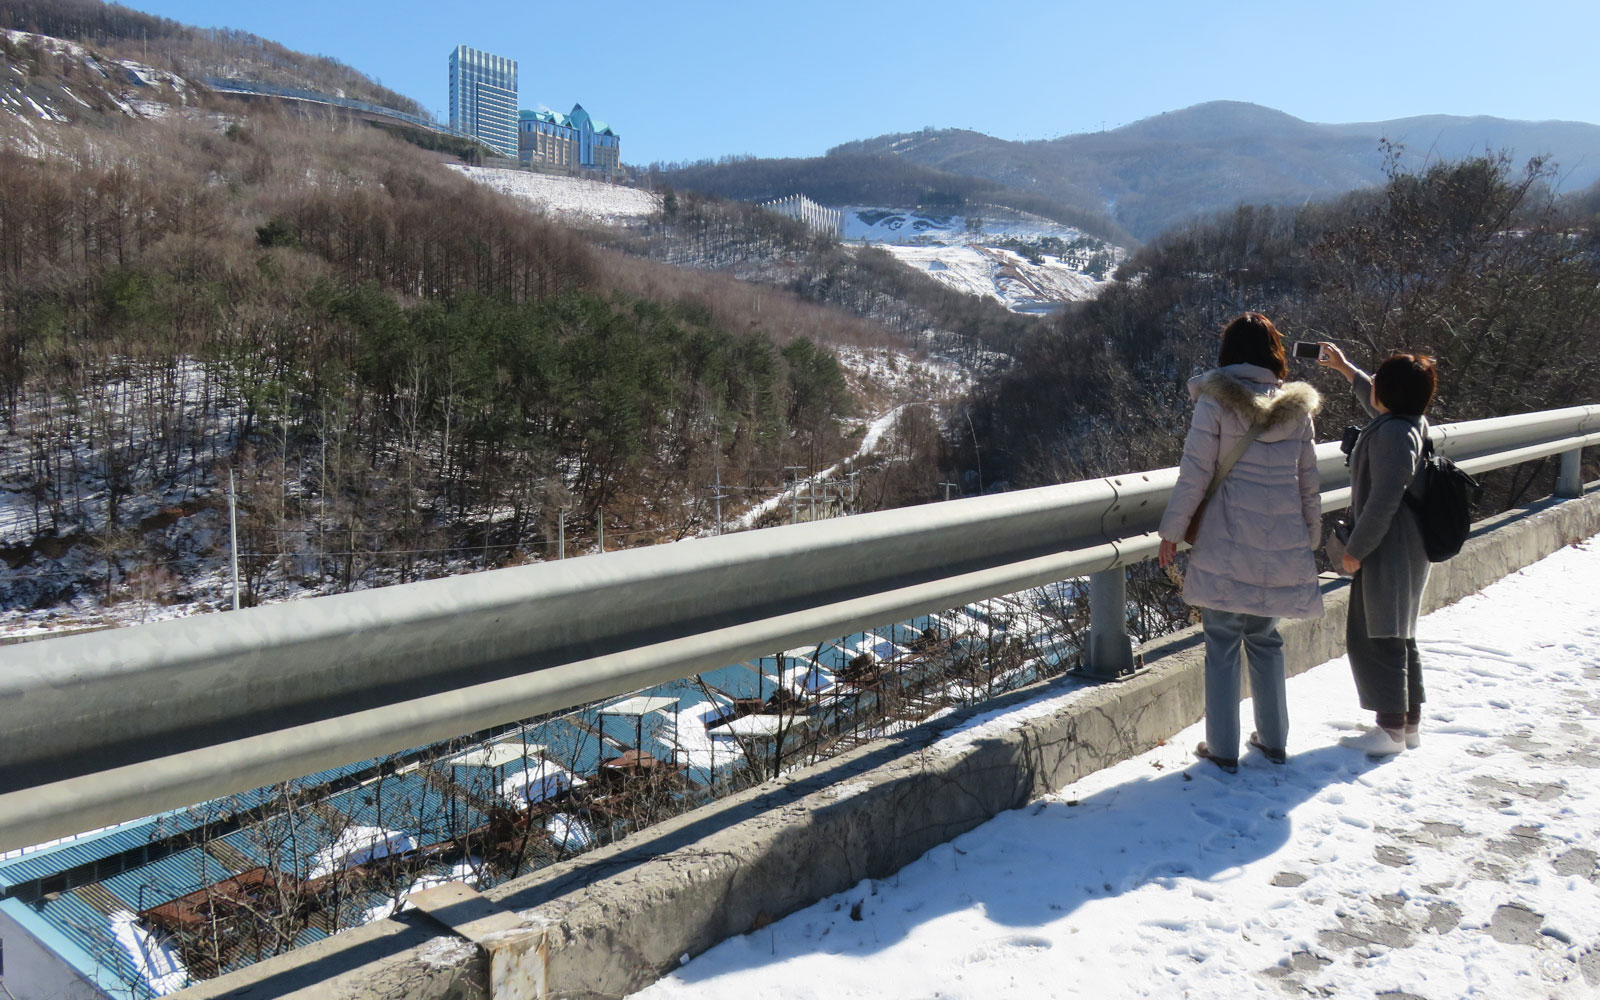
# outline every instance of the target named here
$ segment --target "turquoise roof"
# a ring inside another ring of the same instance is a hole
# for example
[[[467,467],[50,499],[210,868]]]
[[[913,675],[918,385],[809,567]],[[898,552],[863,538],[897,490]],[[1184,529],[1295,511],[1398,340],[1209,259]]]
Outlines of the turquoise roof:
[[[519,115],[520,120],[526,121],[533,120],[581,130],[586,120],[594,134],[621,137],[607,123],[595,119],[579,104],[575,104],[571,113],[566,115],[548,110],[522,110]]]
[[[524,110],[520,112],[520,120],[531,120],[551,123],[563,126],[572,127],[568,117],[556,112],[542,109],[536,111]]]
[[[615,136],[616,134],[606,123],[593,118],[580,104],[575,104],[573,109],[569,116],[575,127],[582,128],[582,122],[587,122],[590,128],[594,133]]]

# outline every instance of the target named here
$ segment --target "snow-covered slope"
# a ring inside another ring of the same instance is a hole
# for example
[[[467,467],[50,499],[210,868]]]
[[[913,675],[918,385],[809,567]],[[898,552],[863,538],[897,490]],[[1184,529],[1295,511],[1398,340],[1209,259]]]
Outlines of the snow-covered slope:
[[[818,491],[827,494],[829,482],[857,462],[871,462],[878,453],[895,444],[894,432],[897,419],[907,407],[929,406],[938,420],[949,402],[970,387],[971,372],[950,358],[905,353],[899,350],[840,347],[835,351],[853,393],[870,411],[856,426],[863,436],[854,455],[807,478],[796,477],[790,485],[731,517],[729,523],[740,530],[753,527],[774,510],[786,507],[798,496],[807,497]]]
[[[1085,236],[1082,232],[1066,225],[1012,211],[972,209],[970,213],[958,215],[943,215],[912,210],[862,206],[851,206],[844,209],[844,236],[847,240],[894,244],[935,243],[948,245],[964,243],[972,239],[988,242],[1010,238],[1032,243],[1047,237],[1070,241]]]
[[[983,217],[943,216],[915,211],[858,207],[844,208],[846,241],[880,246],[908,265],[961,292],[992,298],[1016,312],[1046,313],[1065,303],[1094,297],[1127,252],[1063,224],[1014,212],[991,212]],[[519,170],[451,165],[466,176],[520,200],[553,217],[577,224],[630,225],[660,210],[661,198],[652,192],[587,179]]]
[[[452,165],[452,169],[459,171],[471,179],[531,205],[549,215],[569,221],[622,225],[649,216],[660,209],[660,196],[630,187],[575,177],[537,173],[523,170]]]
[[[1060,256],[1041,255],[1042,264],[1035,264],[1013,251],[975,243],[966,245],[888,246],[883,248],[906,264],[955,289],[974,295],[994,298],[1015,312],[1050,312],[1065,302],[1093,298],[1106,282],[1086,274]]]
[[[1094,298],[1126,255],[1126,250],[1059,223],[1015,212],[973,209],[973,215],[940,215],[917,211],[853,206],[845,209],[845,240],[879,245],[908,265],[961,292],[995,299],[1016,312],[1048,313],[1065,302]]]
[[[201,110],[192,103],[193,87],[179,75],[131,60],[99,57],[77,42],[14,30],[0,30],[0,38],[23,58],[0,61],[0,144],[31,156],[43,157],[62,151],[64,137],[80,122],[105,122],[122,118],[164,118],[174,114],[205,115],[225,125],[228,117]]]

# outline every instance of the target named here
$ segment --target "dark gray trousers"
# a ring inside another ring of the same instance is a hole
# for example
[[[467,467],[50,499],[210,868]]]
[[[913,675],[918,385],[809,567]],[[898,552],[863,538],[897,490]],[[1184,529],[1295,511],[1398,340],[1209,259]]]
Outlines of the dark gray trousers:
[[[1359,570],[1352,580],[1346,634],[1347,651],[1361,707],[1387,716],[1415,714],[1425,701],[1420,656],[1414,639],[1395,637],[1373,637],[1368,634],[1362,574]]]

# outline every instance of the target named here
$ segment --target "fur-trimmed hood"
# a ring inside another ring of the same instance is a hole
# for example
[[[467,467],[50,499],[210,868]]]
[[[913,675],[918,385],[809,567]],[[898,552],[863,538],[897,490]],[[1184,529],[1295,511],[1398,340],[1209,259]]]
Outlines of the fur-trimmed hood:
[[[1237,414],[1249,424],[1262,419],[1267,429],[1277,429],[1297,422],[1303,417],[1316,415],[1321,405],[1320,393],[1306,382],[1279,383],[1266,369],[1251,365],[1232,365],[1225,368],[1211,370],[1191,380],[1188,388],[1194,398],[1208,397],[1224,408]],[[1267,391],[1277,387],[1277,392]]]
[[[1302,383],[1282,384],[1275,371],[1240,363],[1201,374],[1188,383],[1196,401],[1177,478],[1158,532],[1165,541],[1181,541],[1199,516],[1183,590],[1185,600],[1192,606],[1272,618],[1310,618],[1323,613],[1313,548],[1320,533],[1321,508],[1312,416],[1321,402],[1315,389]],[[1213,493],[1202,517],[1199,512],[1219,465],[1259,419],[1265,426]]]

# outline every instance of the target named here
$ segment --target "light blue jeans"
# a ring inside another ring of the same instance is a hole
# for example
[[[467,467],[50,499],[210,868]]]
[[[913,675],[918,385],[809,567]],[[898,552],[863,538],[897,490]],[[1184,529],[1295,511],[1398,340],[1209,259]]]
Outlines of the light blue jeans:
[[[1261,742],[1269,748],[1284,749],[1287,745],[1288,719],[1283,651],[1278,619],[1202,608],[1202,617],[1205,647],[1206,740],[1209,752],[1216,757],[1235,758],[1239,756],[1239,704],[1241,697],[1241,651],[1248,663],[1256,727]]]

